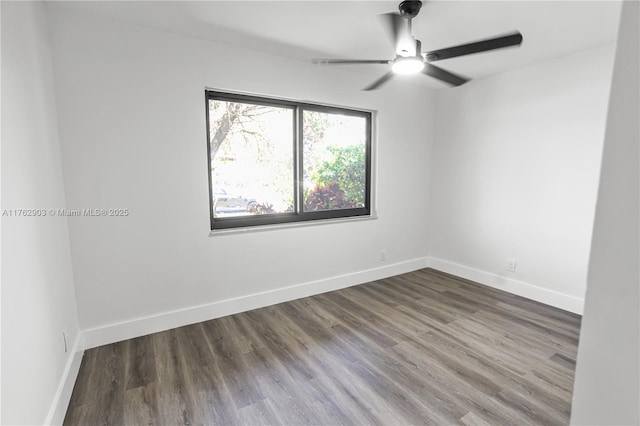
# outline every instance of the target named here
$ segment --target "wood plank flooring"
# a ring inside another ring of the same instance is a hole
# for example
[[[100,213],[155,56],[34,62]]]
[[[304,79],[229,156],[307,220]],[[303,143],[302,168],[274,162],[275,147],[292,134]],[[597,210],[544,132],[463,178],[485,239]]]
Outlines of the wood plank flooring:
[[[241,425],[275,424],[298,425],[368,424],[375,425],[421,424],[438,425],[560,425],[569,423],[574,372],[580,324],[580,316],[429,269],[425,269],[395,277],[91,349],[85,353],[64,424],[69,425]]]

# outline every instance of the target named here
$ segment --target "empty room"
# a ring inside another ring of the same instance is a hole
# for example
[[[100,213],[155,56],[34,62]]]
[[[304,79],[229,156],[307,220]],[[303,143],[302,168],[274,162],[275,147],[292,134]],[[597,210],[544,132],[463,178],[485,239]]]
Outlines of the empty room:
[[[640,344],[639,26],[640,2],[628,1],[64,1],[1,1],[1,352],[0,423],[8,425],[338,425],[636,425],[640,423]]]

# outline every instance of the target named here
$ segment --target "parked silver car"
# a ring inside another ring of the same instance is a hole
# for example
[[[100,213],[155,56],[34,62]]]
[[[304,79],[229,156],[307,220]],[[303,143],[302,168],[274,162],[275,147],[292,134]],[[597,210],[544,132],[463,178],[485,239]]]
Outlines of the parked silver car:
[[[216,192],[214,192],[213,197],[214,213],[238,213],[255,211],[257,203],[255,199],[251,198],[247,198],[241,195],[232,195],[227,193],[224,189],[221,189]]]

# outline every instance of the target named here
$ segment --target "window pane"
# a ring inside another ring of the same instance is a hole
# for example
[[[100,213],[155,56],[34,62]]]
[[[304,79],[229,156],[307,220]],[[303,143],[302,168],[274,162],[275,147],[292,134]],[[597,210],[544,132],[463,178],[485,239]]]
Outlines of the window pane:
[[[292,124],[294,117],[294,109],[236,102],[209,100],[209,129],[211,164],[211,186],[214,218],[281,213],[293,211],[294,189],[293,152],[294,137]]]
[[[303,115],[303,146],[304,198],[303,207],[304,211],[321,211],[364,207],[366,194],[366,159],[367,121],[365,117],[304,110]]]

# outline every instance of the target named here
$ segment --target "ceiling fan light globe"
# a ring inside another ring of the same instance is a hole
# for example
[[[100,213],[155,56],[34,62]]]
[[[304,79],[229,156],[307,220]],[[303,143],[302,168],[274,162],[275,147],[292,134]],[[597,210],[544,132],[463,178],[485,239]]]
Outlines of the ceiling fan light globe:
[[[421,58],[417,57],[399,57],[394,60],[392,67],[392,71],[397,74],[405,75],[412,74],[416,74],[420,72],[424,69],[424,62]]]

